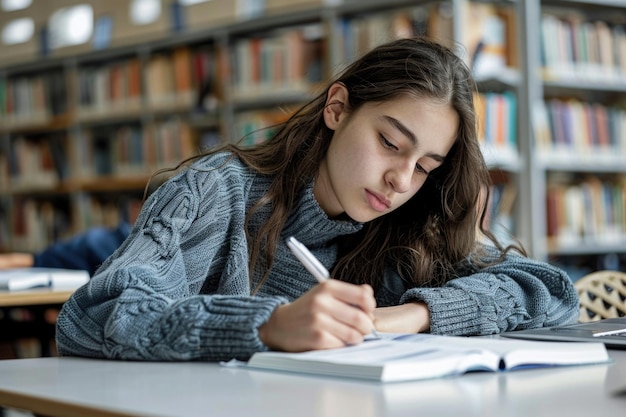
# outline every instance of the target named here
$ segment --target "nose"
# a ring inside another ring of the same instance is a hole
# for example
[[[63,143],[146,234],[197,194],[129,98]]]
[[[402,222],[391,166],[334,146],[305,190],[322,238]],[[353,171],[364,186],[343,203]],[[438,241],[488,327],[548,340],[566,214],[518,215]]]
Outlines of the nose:
[[[401,166],[395,167],[387,172],[385,179],[386,181],[393,190],[398,193],[404,193],[410,190],[413,177],[415,169],[413,164],[404,164]]]

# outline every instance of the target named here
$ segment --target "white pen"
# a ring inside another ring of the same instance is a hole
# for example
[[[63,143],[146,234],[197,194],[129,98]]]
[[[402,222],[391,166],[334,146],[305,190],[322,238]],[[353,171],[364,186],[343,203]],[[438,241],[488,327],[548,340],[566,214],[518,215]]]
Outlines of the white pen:
[[[316,278],[319,283],[321,283],[329,279],[330,275],[328,271],[324,266],[308,249],[305,245],[298,241],[295,237],[292,236],[287,239],[286,243],[289,248],[296,257],[311,274]],[[380,338],[375,328],[372,328],[372,335],[377,338]]]
[[[308,249],[305,245],[298,241],[295,237],[292,236],[287,239],[287,245],[292,252],[309,272],[316,278],[319,283],[322,283],[330,278],[329,272],[324,266]]]

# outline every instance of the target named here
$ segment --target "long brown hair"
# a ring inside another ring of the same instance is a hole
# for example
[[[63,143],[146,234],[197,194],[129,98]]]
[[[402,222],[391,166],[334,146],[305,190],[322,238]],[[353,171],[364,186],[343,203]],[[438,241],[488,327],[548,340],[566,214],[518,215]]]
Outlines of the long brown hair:
[[[332,272],[334,277],[356,283],[369,283],[376,288],[386,266],[394,266],[405,280],[419,286],[439,286],[454,277],[455,266],[475,251],[477,226],[484,215],[484,199],[480,199],[481,190],[489,189],[490,177],[477,141],[477,124],[473,102],[475,87],[470,71],[460,58],[447,48],[426,38],[412,38],[397,40],[378,46],[355,61],[330,82],[325,90],[298,110],[285,122],[280,125],[271,139],[253,147],[240,147],[231,143],[211,152],[229,150],[254,170],[273,177],[270,187],[248,214],[248,220],[253,212],[268,204],[273,210],[255,236],[248,236],[251,278],[253,271],[263,275],[262,283],[269,273],[283,226],[290,215],[301,192],[316,176],[320,162],[324,158],[334,132],[326,127],[322,116],[329,88],[335,81],[344,84],[348,91],[347,111],[356,112],[364,103],[388,101],[407,94],[419,98],[437,99],[452,106],[459,115],[460,122],[456,140],[442,165],[431,173],[419,192],[409,201],[393,212],[367,223],[359,233],[338,239],[339,251],[338,260]],[[482,230],[500,249],[504,249],[489,232]]]

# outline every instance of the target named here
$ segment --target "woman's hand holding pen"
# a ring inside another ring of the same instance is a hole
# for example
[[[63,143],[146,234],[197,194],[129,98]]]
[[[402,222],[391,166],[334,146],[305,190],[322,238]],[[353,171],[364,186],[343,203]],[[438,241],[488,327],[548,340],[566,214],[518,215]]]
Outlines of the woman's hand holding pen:
[[[373,326],[373,316],[376,305],[372,288],[368,285],[356,285],[335,280],[328,280],[314,287],[292,303],[279,306],[274,312],[266,323],[259,327],[259,337],[270,349],[288,351],[300,351],[335,348],[362,342],[365,336],[371,333]]]

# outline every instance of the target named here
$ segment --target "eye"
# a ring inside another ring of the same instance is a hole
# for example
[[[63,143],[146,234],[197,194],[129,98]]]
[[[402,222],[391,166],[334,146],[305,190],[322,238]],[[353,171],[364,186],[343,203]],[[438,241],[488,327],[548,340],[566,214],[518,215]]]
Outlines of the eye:
[[[419,164],[416,164],[415,168],[416,172],[417,172],[421,174],[428,175],[429,173],[426,169]]]
[[[384,147],[389,149],[398,150],[398,148],[388,140],[383,136],[385,135],[380,134],[379,137],[381,142]]]

